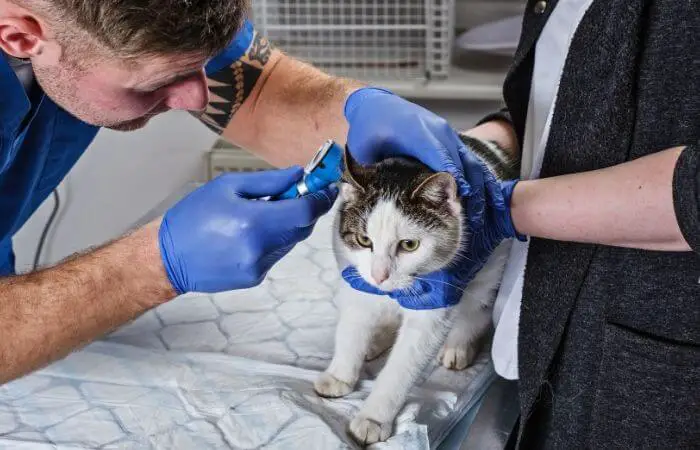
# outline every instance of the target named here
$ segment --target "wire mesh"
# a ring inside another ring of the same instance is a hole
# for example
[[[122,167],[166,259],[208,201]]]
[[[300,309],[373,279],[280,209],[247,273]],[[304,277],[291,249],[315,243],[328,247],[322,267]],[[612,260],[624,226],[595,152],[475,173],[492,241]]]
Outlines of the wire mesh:
[[[257,29],[275,45],[287,53],[334,74],[366,80],[443,78],[447,76],[453,38],[453,0],[253,0],[253,20]]]

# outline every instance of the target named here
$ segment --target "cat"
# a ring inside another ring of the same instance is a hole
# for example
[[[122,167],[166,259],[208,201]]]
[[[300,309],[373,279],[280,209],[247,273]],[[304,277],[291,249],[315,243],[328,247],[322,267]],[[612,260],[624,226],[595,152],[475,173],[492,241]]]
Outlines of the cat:
[[[462,370],[470,365],[480,349],[480,341],[490,330],[493,305],[511,243],[507,241],[497,247],[485,266],[468,286],[458,304],[453,307],[428,310],[405,310],[389,297],[359,292],[343,282],[335,298],[340,314],[336,332],[334,356],[328,368],[315,380],[314,389],[321,397],[336,398],[352,393],[364,361],[374,359],[393,346],[386,363],[376,380],[372,391],[349,425],[349,433],[359,443],[367,445],[386,440],[390,437],[395,419],[402,407],[410,390],[432,359],[438,358],[442,365],[453,370]],[[454,178],[446,172],[434,172],[418,161],[400,158],[390,158],[369,166],[362,166],[355,162],[346,148],[339,206],[334,225],[334,249],[340,270],[352,264],[365,281],[385,292],[408,286],[421,275],[444,268],[452,262],[468,235],[462,221],[462,207]],[[516,178],[517,169],[507,153],[495,144],[460,134],[462,141],[501,179]]]

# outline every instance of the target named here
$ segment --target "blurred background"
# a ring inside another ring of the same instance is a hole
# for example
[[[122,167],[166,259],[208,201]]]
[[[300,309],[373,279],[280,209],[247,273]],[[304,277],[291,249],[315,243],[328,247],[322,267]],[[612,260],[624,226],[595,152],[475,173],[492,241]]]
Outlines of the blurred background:
[[[327,71],[385,87],[434,111],[459,129],[469,128],[483,116],[502,106],[501,86],[517,43],[525,0],[253,0],[253,21],[257,29],[284,51]],[[53,263],[71,254],[117,237],[129,229],[138,219],[172,192],[193,181],[205,181],[224,171],[257,170],[268,167],[265,163],[219,140],[217,135],[186,113],[170,112],[154,119],[147,127],[136,132],[125,133],[103,130],[59,188],[61,205],[47,235],[41,258],[41,264]],[[53,209],[53,198],[49,198],[14,238],[18,272],[31,268],[38,242]]]

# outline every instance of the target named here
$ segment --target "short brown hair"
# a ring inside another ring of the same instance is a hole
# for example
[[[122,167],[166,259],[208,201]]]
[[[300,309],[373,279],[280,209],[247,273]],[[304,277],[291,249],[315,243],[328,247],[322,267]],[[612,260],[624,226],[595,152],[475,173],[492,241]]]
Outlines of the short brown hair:
[[[43,0],[32,4],[44,3],[51,9],[52,15],[69,27],[76,25],[118,56],[126,58],[151,55],[200,52],[208,56],[214,55],[226,47],[241,27],[249,9],[249,0]]]

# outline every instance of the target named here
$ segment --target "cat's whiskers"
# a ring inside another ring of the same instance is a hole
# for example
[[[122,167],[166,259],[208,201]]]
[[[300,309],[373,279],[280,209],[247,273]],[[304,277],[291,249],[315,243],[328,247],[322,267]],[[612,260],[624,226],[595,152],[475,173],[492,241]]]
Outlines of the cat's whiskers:
[[[413,286],[415,285],[409,285],[409,286],[407,289],[407,290],[411,295],[415,297],[418,297],[423,294],[419,291]]]
[[[415,280],[421,280],[421,281],[441,283],[452,287],[460,291],[460,292],[464,292],[465,290],[466,289],[453,284],[442,280],[438,280],[425,278],[414,276],[411,277]]]
[[[455,255],[455,257],[445,266],[448,267],[456,267],[458,262],[475,262],[474,259],[467,256],[465,251],[463,250],[458,250],[458,251]]]

